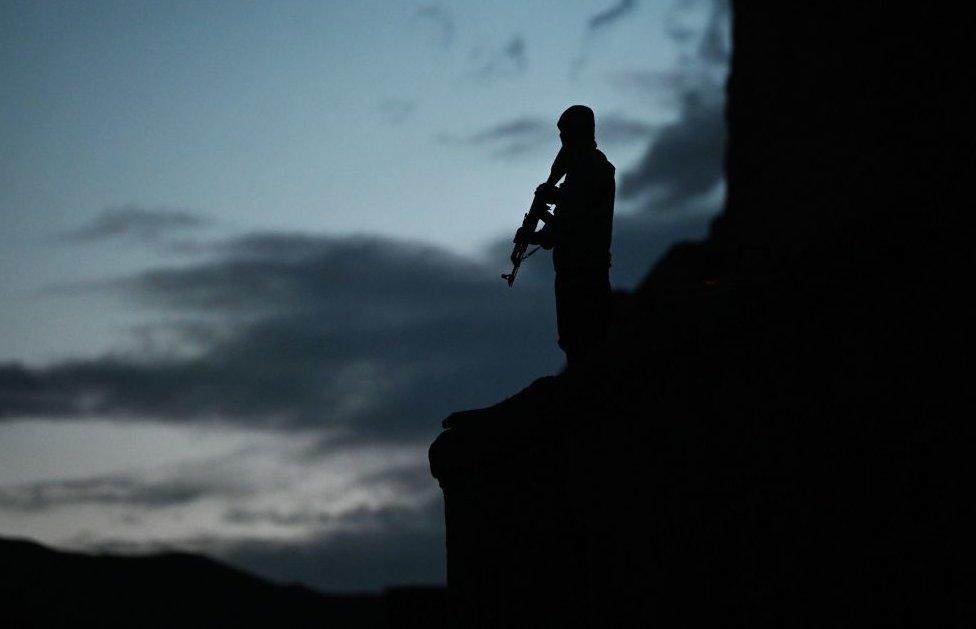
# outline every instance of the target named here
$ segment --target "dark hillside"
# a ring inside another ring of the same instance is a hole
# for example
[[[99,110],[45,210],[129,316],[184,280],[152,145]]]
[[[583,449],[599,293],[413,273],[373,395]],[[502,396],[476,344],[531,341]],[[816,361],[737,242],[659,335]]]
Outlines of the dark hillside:
[[[5,627],[167,627],[340,627],[344,628],[441,627],[444,596],[440,588],[404,588],[368,595],[326,595],[299,585],[278,585],[201,556],[183,553],[170,553],[138,557],[58,552],[28,541],[0,539],[0,624]]]

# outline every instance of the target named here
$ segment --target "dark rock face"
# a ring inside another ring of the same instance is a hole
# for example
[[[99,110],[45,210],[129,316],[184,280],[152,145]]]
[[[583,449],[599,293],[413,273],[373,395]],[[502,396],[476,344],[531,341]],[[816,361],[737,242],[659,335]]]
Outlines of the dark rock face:
[[[734,7],[734,41],[728,105],[727,203],[706,244],[675,247],[620,309],[606,350],[579,369],[543,380],[492,408],[457,414],[431,448],[431,465],[446,494],[449,589],[463,627],[576,626],[753,627],[974,626],[973,488],[967,463],[974,446],[972,388],[965,365],[971,360],[970,240],[963,221],[976,160],[974,71],[966,52],[965,19],[954,9],[898,8],[889,3],[736,3]]]
[[[909,231],[921,228],[930,234],[944,236],[951,221],[958,220],[973,149],[974,68],[967,60],[971,30],[955,11],[878,2],[850,3],[827,1],[801,7],[791,3],[765,3],[760,7],[741,2],[734,9],[734,59],[729,83],[728,122],[730,139],[727,163],[728,197],[726,211],[716,231],[718,240],[773,248],[796,256],[830,252],[846,257],[867,253],[885,244],[917,248]]]

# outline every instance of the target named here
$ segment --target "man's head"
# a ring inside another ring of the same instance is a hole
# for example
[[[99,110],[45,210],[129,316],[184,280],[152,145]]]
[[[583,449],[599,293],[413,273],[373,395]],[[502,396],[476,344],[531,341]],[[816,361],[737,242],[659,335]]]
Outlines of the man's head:
[[[595,120],[594,113],[589,107],[582,105],[573,105],[564,111],[557,122],[557,126],[560,132],[560,138],[564,147],[575,149],[580,148],[596,148],[595,133]]]

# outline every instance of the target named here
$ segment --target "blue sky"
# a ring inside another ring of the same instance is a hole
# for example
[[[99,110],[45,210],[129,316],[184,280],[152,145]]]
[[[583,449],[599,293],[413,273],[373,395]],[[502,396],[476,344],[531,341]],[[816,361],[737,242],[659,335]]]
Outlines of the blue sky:
[[[602,114],[653,127],[673,119],[675,110],[636,87],[621,87],[629,74],[673,71],[681,48],[662,31],[651,37],[647,28],[676,13],[667,2],[637,4],[618,21],[594,30],[586,26],[596,11],[592,3],[458,3],[444,6],[407,3],[5,3],[0,58],[5,89],[0,96],[0,130],[5,139],[0,206],[4,219],[4,286],[10,290],[100,277],[146,264],[146,251],[44,247],[51,236],[78,227],[109,207],[188,209],[214,221],[214,234],[256,230],[303,230],[334,234],[373,233],[429,241],[471,255],[518,221],[529,189],[543,176],[558,144],[555,134],[531,136],[532,150],[505,157],[499,144],[466,145],[464,139],[513,121],[551,122],[568,103],[585,102]],[[18,332],[0,340],[4,355],[30,360],[70,348],[80,351],[103,349],[110,335],[97,327],[106,313],[92,312],[82,340],[51,335],[64,321],[36,326],[37,307],[6,313],[4,325]],[[639,135],[609,147],[612,161],[624,168],[644,149]],[[505,51],[513,41],[523,42],[524,56],[513,60]],[[693,26],[704,11],[688,10],[681,18]]]
[[[727,11],[707,0],[623,2],[349,2],[1,2],[0,16],[0,300],[0,535],[30,536],[60,546],[133,550],[175,546],[222,556],[270,575],[342,590],[440,578],[437,549],[437,490],[424,471],[424,450],[443,415],[460,407],[491,403],[561,365],[553,335],[548,260],[537,258],[513,292],[502,285],[507,241],[558,148],[554,122],[566,105],[585,102],[596,110],[598,142],[619,171],[614,283],[630,287],[670,241],[699,236],[720,205],[721,84],[727,58]],[[336,563],[327,576],[291,559],[305,547]],[[364,553],[335,556],[339,541]],[[398,561],[405,544],[422,549]]]

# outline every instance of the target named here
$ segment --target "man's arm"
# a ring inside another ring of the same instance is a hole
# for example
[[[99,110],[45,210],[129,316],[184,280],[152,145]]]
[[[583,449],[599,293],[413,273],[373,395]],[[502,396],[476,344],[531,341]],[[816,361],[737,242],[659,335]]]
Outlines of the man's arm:
[[[538,245],[547,250],[551,249],[554,245],[556,241],[556,233],[552,226],[548,224],[538,231],[529,231],[527,227],[522,227],[517,231],[513,242],[524,242],[530,245]]]
[[[538,186],[536,192],[536,199],[540,202],[534,204],[530,210],[529,216],[539,220],[548,225],[553,225],[559,222],[558,218],[549,209],[548,205],[553,204],[558,206],[563,200],[563,194],[561,189],[557,186],[546,182]]]
[[[559,205],[563,200],[563,194],[561,188],[548,181],[538,186],[536,193],[537,197],[541,202],[534,206],[530,214],[545,224],[543,228],[532,235],[531,244],[538,244],[547,250],[552,248],[558,241],[563,222],[549,209],[548,204]]]
[[[546,224],[543,228],[535,232],[529,236],[528,243],[538,245],[544,249],[549,250],[555,245],[556,237],[553,228]]]
[[[545,204],[553,204],[558,205],[563,199],[563,192],[560,186],[548,181],[538,185],[535,194],[536,197]]]

